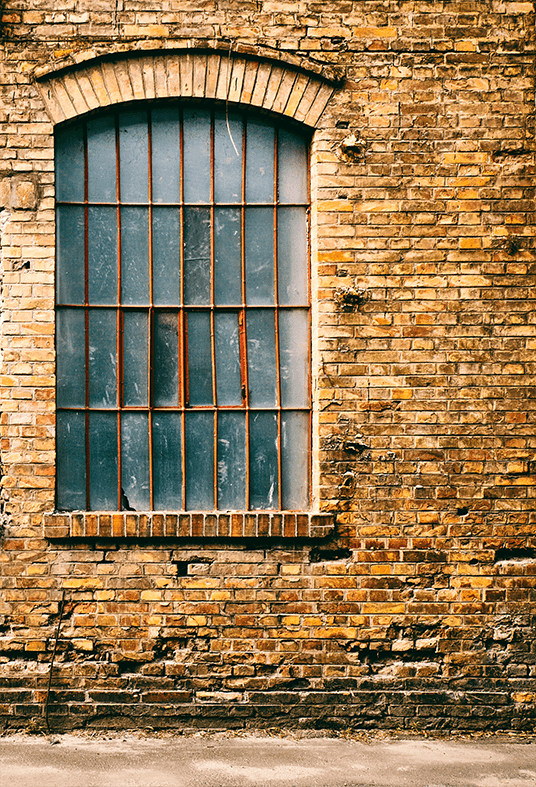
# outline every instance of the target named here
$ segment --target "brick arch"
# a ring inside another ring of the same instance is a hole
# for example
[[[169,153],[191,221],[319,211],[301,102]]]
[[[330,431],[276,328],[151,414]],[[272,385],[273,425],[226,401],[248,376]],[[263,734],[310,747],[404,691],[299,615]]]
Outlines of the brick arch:
[[[111,60],[90,61],[73,68],[38,78],[37,84],[42,94],[48,115],[55,124],[100,108],[131,101],[164,98],[199,98],[216,99],[249,105],[271,111],[296,120],[310,127],[316,126],[334,90],[334,86],[316,75],[305,73],[280,62],[249,59],[227,53],[180,52],[145,55]]]

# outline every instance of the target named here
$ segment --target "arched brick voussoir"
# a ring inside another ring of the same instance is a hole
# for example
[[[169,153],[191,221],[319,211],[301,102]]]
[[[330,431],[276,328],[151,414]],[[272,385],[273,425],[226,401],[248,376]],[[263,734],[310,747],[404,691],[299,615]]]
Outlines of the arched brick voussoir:
[[[279,61],[258,60],[216,52],[202,53],[185,51],[85,62],[72,68],[38,78],[36,82],[52,122],[56,124],[99,108],[139,100],[165,98],[202,98],[226,100],[235,103],[247,104],[293,118],[310,127],[316,126],[334,90],[334,86],[316,75],[295,69]]]

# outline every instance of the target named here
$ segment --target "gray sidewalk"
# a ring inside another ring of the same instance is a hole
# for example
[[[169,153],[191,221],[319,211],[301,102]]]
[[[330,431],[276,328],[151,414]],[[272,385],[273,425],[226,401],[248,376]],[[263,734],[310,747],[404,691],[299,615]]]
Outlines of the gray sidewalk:
[[[536,739],[499,737],[495,738],[446,740],[436,739],[357,739],[289,736],[283,737],[255,734],[234,736],[217,734],[168,737],[144,737],[136,733],[125,732],[108,736],[66,735],[47,738],[18,735],[0,738],[0,787],[350,787],[536,787]]]

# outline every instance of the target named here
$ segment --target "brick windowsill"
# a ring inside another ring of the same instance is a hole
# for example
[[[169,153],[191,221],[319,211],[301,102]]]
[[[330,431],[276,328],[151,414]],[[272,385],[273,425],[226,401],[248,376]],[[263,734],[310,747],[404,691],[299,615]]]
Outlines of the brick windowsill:
[[[326,513],[292,512],[186,512],[179,513],[156,512],[87,512],[55,513],[44,514],[45,537],[50,539],[81,538],[251,538],[259,537],[278,538],[322,538],[332,533],[335,527],[334,516]]]

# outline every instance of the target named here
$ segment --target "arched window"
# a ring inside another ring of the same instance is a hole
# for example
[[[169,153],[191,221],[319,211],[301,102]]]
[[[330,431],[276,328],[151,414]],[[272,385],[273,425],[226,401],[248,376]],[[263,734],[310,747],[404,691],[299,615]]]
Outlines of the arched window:
[[[299,133],[258,115],[176,103],[116,111],[62,126],[56,134],[57,264],[57,509],[62,510],[210,510],[309,509],[310,460],[310,350],[307,221],[308,189],[307,142]]]

